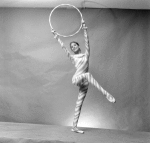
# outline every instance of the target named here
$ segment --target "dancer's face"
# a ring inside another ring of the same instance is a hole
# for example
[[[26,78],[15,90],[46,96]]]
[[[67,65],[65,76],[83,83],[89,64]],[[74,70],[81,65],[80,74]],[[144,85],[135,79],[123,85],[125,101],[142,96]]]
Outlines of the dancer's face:
[[[78,54],[80,51],[79,45],[76,43],[75,42],[71,43],[70,47],[71,45],[71,50],[76,54]]]

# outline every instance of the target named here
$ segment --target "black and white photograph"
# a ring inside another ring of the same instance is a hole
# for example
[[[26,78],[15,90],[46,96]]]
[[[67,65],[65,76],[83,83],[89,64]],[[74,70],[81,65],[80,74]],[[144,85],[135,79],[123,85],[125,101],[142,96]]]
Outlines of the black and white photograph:
[[[150,143],[150,0],[0,0],[0,143]]]

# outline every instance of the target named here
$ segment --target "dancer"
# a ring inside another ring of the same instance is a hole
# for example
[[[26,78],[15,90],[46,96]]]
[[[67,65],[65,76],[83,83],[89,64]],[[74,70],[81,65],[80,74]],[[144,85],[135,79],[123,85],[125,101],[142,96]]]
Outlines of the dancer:
[[[70,43],[70,47],[74,55],[71,55],[67,48],[65,47],[63,43],[60,39],[57,33],[53,29],[51,30],[54,35],[54,38],[56,38],[60,44],[62,48],[63,49],[64,49],[67,54],[67,55],[75,66],[76,70],[75,74],[73,75],[72,82],[75,85],[79,87],[79,93],[78,98],[76,104],[74,118],[73,122],[73,126],[71,130],[77,133],[84,133],[84,131],[78,129],[77,126],[79,118],[81,111],[82,106],[88,90],[89,83],[90,83],[103,93],[110,102],[114,103],[116,102],[114,97],[101,87],[99,84],[88,71],[89,69],[89,61],[90,53],[89,38],[87,32],[87,28],[85,23],[82,19],[82,29],[84,30],[85,48],[86,48],[85,53],[81,53],[81,50],[78,43],[74,41]]]

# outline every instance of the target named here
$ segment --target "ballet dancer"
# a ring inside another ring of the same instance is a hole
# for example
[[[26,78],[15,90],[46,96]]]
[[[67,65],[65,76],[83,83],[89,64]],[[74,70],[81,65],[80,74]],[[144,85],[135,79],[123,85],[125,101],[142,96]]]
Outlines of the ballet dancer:
[[[88,71],[89,71],[89,63],[90,51],[89,38],[87,32],[87,28],[85,23],[82,19],[82,29],[84,30],[85,48],[86,48],[85,53],[81,53],[81,50],[79,46],[79,43],[74,41],[70,43],[70,45],[71,51],[75,54],[71,55],[71,54],[60,39],[57,33],[52,28],[51,31],[54,35],[54,37],[60,44],[62,48],[67,54],[67,55],[74,65],[75,65],[76,71],[72,78],[72,84],[73,84],[79,87],[79,93],[78,98],[76,102],[75,113],[74,115],[73,126],[71,130],[72,131],[78,133],[84,133],[84,131],[78,129],[77,126],[79,118],[81,111],[82,106],[88,90],[89,83],[96,87],[98,90],[102,92],[110,102],[114,103],[116,102],[115,98],[100,86],[99,84]]]

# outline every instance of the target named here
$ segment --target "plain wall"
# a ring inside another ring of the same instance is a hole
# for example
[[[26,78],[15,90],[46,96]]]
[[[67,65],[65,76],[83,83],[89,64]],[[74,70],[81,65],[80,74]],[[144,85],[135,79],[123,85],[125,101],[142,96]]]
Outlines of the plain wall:
[[[78,88],[70,83],[75,70],[73,66],[60,46],[54,38],[51,32],[48,20],[51,9],[41,8],[0,8],[0,121],[13,122],[53,124],[68,126],[72,126],[75,105],[78,94]],[[87,24],[90,41],[91,52],[90,61],[90,72],[101,85],[116,98],[116,104],[110,103],[97,89],[90,85],[87,96],[84,102],[79,122],[79,126],[99,128],[115,129],[139,131],[150,131],[150,71],[150,53],[149,49],[150,11],[134,10],[104,9],[82,9],[83,16]],[[79,42],[83,53],[84,51],[84,46],[83,31],[81,31],[76,36],[69,38],[61,38],[68,49],[70,41],[75,40]],[[65,22],[61,17],[59,21],[53,23],[61,31],[60,22],[63,27]],[[79,22],[78,18],[74,21]],[[71,17],[71,13],[67,14]]]

